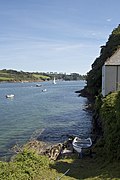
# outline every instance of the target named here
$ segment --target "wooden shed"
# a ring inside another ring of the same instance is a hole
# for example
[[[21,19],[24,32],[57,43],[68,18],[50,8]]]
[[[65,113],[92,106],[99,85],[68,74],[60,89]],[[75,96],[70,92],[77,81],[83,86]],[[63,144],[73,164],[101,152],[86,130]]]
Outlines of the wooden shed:
[[[120,47],[111,57],[107,59],[102,68],[102,95],[105,96],[111,92],[116,92],[114,91],[120,90]]]

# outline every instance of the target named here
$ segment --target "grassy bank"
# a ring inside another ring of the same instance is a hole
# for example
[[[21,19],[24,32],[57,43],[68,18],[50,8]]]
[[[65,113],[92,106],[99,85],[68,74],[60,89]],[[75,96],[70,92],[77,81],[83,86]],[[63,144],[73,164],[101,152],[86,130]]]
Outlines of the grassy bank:
[[[41,156],[32,151],[24,150],[23,152],[18,154],[14,160],[15,161],[9,162],[0,162],[0,180],[52,180],[56,180],[62,176],[68,169],[70,169],[68,173],[60,179],[65,180],[70,180],[81,179],[88,180],[105,179],[105,180],[109,179],[114,180],[120,179],[120,164],[117,162],[112,163],[108,163],[101,161],[101,158],[93,157],[93,158],[86,156],[81,159],[78,158],[77,154],[73,154],[72,156],[62,159],[59,160],[55,162],[51,161],[46,157],[45,156]]]

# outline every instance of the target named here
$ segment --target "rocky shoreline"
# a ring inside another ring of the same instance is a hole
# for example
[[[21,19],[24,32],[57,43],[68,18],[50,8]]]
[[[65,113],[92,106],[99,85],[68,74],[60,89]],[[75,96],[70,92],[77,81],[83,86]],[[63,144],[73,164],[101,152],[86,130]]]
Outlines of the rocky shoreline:
[[[40,141],[39,141],[35,139],[30,141],[21,147],[20,147],[16,145],[12,148],[12,151],[16,154],[23,152],[26,148],[26,150],[31,150],[35,152],[40,155],[44,155],[48,157],[49,157],[50,160],[56,160],[62,157],[62,158],[66,156],[70,155],[74,152],[72,144],[73,138],[74,137],[70,137],[70,138],[62,143],[58,143],[53,145],[54,144],[47,143]],[[14,159],[14,155],[13,157],[10,159]]]
[[[77,96],[81,96],[84,97],[88,99],[88,103],[87,103],[85,108],[86,110],[90,110],[92,113],[92,128],[91,132],[94,143],[96,143],[99,138],[101,137],[103,132],[102,131],[102,127],[101,120],[99,116],[99,113],[95,107],[95,97],[94,97],[90,94],[87,92],[86,87],[85,88],[81,90],[76,91],[74,92],[80,94]]]

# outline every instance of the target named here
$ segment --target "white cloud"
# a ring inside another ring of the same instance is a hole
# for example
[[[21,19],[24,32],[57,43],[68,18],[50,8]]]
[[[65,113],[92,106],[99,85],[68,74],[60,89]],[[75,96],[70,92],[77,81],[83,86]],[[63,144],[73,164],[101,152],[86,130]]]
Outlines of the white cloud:
[[[112,20],[113,19],[109,18],[108,17],[107,22],[111,22]]]

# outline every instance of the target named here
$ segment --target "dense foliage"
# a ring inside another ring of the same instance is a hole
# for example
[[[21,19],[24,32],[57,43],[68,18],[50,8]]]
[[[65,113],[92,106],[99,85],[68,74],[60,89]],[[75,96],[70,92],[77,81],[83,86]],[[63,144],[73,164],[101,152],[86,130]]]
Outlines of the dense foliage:
[[[107,159],[111,160],[113,159],[120,160],[120,92],[116,93],[112,93],[110,94],[105,98],[103,99],[103,103],[101,107],[100,112],[101,117],[103,126],[104,138],[104,154]]]
[[[32,151],[24,150],[23,152],[18,154],[14,160],[13,162],[0,162],[0,180],[15,180],[17,179],[22,180],[35,179],[39,179],[39,177],[42,177],[42,174],[44,170],[49,170],[49,162],[48,158],[44,156],[40,156],[33,152]]]
[[[118,25],[118,27],[114,29],[109,37],[108,42],[107,40],[106,45],[102,46],[101,49],[100,56],[96,59],[92,65],[92,69],[88,72],[86,80],[87,80],[87,86],[85,87],[85,91],[95,99],[94,110],[94,118],[93,120],[95,125],[96,131],[96,133],[99,133],[99,135],[103,135],[102,141],[99,143],[101,143],[101,147],[103,147],[102,152],[103,157],[104,155],[104,159],[113,160],[120,160],[120,109],[120,92],[112,93],[108,95],[104,98],[101,96],[102,78],[102,67],[107,59],[113,55],[118,48],[120,48],[120,25]]]
[[[56,79],[62,80],[60,79],[67,81],[69,81],[74,80],[72,81],[77,80],[85,80],[86,79],[86,75],[81,75],[77,73],[65,74],[67,73],[47,73],[47,76],[48,74],[51,78],[52,80],[54,76],[55,78],[56,76]]]
[[[87,90],[89,94],[94,95],[92,96],[98,95],[101,89],[102,81],[102,67],[104,63],[107,59],[107,58],[111,57],[114,53],[120,46],[120,25],[116,28],[115,28],[109,37],[108,41],[107,41],[106,45],[102,46],[101,45],[101,49],[100,56],[99,57],[95,59],[94,63],[92,65],[92,69],[88,72],[86,80],[87,80],[87,85],[86,90]]]

